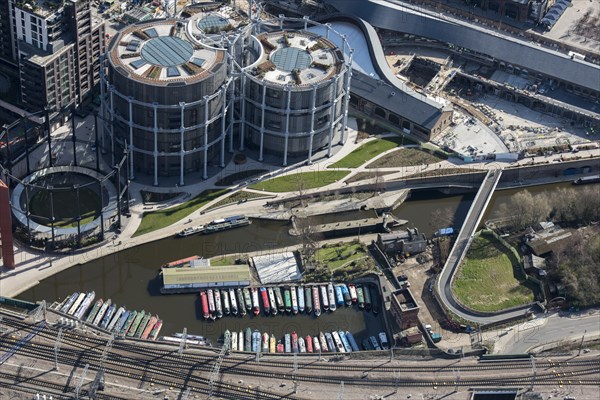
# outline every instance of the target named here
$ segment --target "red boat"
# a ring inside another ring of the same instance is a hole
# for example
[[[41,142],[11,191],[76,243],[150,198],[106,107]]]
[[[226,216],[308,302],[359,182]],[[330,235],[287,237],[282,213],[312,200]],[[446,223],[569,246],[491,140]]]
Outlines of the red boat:
[[[296,332],[292,332],[291,334],[292,344],[292,351],[293,353],[297,353],[299,352],[298,341],[298,336]]]
[[[313,340],[311,336],[309,335],[307,335],[305,339],[306,349],[308,353],[313,353]]]
[[[202,310],[202,315],[204,319],[209,319],[210,315],[209,311],[209,307],[207,294],[205,290],[202,290],[200,293],[201,304]]]
[[[284,351],[284,345],[282,343],[278,343],[276,347],[276,352],[279,353],[283,353]]]
[[[270,313],[270,304],[268,296],[268,292],[267,292],[266,288],[262,287],[260,289],[263,305],[265,315],[267,315],[267,317]]]
[[[201,257],[197,255],[196,255],[178,260],[173,261],[162,265],[161,268],[174,268],[183,266],[186,264],[190,264],[191,262],[192,261],[201,259]]]
[[[140,338],[145,340],[148,339],[149,336],[153,329],[155,325],[158,321],[158,317],[155,315],[156,316],[152,316],[147,325]]]

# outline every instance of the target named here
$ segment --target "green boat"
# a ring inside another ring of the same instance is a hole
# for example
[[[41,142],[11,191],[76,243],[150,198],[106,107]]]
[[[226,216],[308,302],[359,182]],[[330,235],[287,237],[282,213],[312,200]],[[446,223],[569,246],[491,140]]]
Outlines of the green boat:
[[[250,327],[247,327],[245,333],[244,337],[245,341],[244,346],[244,351],[249,352],[251,352],[252,348],[251,350],[252,331]]]
[[[131,326],[133,322],[137,315],[137,311],[132,311],[129,315],[127,319],[122,327],[119,332],[120,335],[125,335]]]
[[[251,312],[252,310],[252,301],[249,289],[248,288],[244,288],[243,291],[245,302],[247,312]]]
[[[363,309],[365,307],[365,303],[363,294],[363,290],[362,286],[358,285],[357,284],[356,288],[358,300],[358,305],[359,309]]]
[[[291,298],[291,294],[289,286],[284,289],[284,297],[285,311],[289,314],[291,311],[292,307]]]
[[[363,287],[364,300],[365,304],[365,309],[370,311],[372,302],[371,304],[370,286],[369,284],[365,284]]]
[[[96,315],[102,306],[103,304],[103,299],[99,299],[95,304],[90,312],[87,317],[86,320],[87,323],[91,323],[94,319]]]
[[[141,312],[137,314],[130,328],[127,332],[127,336],[132,337],[133,337],[137,330],[141,322],[145,315],[145,311],[143,309]]]
[[[144,316],[136,331],[135,332],[134,337],[139,338],[140,338],[144,331],[151,317],[151,313],[148,313],[144,315]]]

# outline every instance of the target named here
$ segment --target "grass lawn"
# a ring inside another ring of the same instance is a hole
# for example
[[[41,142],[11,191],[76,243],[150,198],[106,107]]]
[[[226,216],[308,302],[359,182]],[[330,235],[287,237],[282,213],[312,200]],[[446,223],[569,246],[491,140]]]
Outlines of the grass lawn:
[[[311,261],[316,267],[315,271],[305,274],[305,281],[310,282],[320,282],[329,280],[331,276],[337,281],[350,281],[356,278],[376,270],[374,261],[368,255],[365,245],[355,241],[350,242],[339,243],[326,246],[318,249],[313,257]]]
[[[329,166],[329,168],[356,168],[381,153],[396,147],[403,143],[403,137],[387,137],[389,138],[378,139],[364,144],[337,162]]]
[[[369,179],[373,179],[377,177],[377,175],[382,176],[394,173],[393,171],[380,171],[379,173],[373,172],[360,172],[354,175],[348,179],[347,178],[346,183],[350,183],[357,182],[363,180]]]
[[[29,205],[32,220],[42,225],[51,226],[49,218],[52,214],[51,203],[54,207],[55,227],[76,227],[77,223],[75,219],[77,216],[77,204],[76,191],[65,188],[53,191],[52,202],[50,198],[50,192],[45,190],[40,190],[31,197]],[[93,189],[86,187],[79,189],[79,206],[82,218],[81,223],[82,226],[100,215],[101,201],[99,196]]]
[[[271,192],[289,192],[298,191],[300,188],[307,189],[322,187],[342,179],[350,172],[347,171],[316,171],[312,172],[308,172],[295,174],[285,175],[264,181],[250,186],[251,189],[259,190],[263,190]]]
[[[235,265],[236,257],[234,256],[218,256],[211,258],[210,261],[211,266],[226,266]]]
[[[474,240],[463,263],[460,267],[453,284],[453,291],[462,304],[479,311],[496,311],[534,301],[534,293],[515,278],[514,268],[507,254],[508,252],[493,236],[482,234]]]
[[[440,157],[415,148],[402,148],[387,154],[368,165],[368,168],[402,167],[436,163],[442,160]]]
[[[137,230],[133,236],[139,236],[170,225],[184,218],[209,202],[229,192],[228,188],[218,190],[207,190],[190,200],[177,206],[162,210],[149,212],[143,214],[141,223]]]
[[[364,257],[366,253],[361,244],[343,243],[328,247],[318,249],[315,255],[315,258],[322,263],[326,264],[330,270],[334,270],[351,261],[358,258]]]

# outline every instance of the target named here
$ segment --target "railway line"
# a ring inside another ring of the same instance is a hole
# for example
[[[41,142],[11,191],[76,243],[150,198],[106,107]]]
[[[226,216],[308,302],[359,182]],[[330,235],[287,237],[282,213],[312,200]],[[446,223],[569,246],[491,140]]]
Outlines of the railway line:
[[[299,357],[295,364],[280,357],[265,357],[256,364],[254,355],[231,353],[222,359],[219,381],[214,382],[213,393],[223,398],[239,398],[247,393],[247,388],[230,383],[240,378],[276,382],[304,382],[311,386],[320,385],[336,386],[343,382],[354,387],[402,387],[423,388],[453,386],[457,387],[528,386],[534,381],[536,386],[600,386],[600,358],[582,358],[566,360],[537,360],[538,373],[533,379],[529,360],[518,361],[477,363],[450,361],[436,361],[435,365],[413,362],[372,361],[368,363],[348,361],[341,363],[323,362],[312,357]],[[93,369],[103,368],[107,376],[167,387],[189,389],[195,393],[209,394],[210,390],[210,374],[218,358],[215,349],[189,349],[180,355],[172,345],[150,342],[116,340],[102,362],[108,339],[89,333],[79,333],[65,332],[57,359],[58,364],[78,368],[88,364]],[[58,330],[49,325],[43,327],[23,321],[6,319],[1,322],[8,328],[8,333],[0,338],[0,354],[11,352],[21,336],[31,335],[35,331],[34,340],[22,345],[14,352],[15,356],[31,359],[44,360],[48,363],[54,363],[54,344]],[[252,397],[264,399],[280,399],[283,395],[272,390],[253,388]],[[24,381],[12,380],[21,389],[44,387],[42,377]],[[4,372],[0,377],[0,387],[7,387],[10,374]],[[49,385],[48,389],[65,391],[74,389],[63,385]],[[103,394],[99,399],[118,398]],[[288,393],[287,398],[299,398]]]

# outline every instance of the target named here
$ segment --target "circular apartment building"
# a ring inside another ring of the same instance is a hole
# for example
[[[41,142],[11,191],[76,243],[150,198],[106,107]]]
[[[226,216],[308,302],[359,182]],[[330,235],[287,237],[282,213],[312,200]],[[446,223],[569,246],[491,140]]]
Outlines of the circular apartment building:
[[[232,133],[231,118],[226,118],[232,104],[229,87],[226,49],[205,45],[188,32],[183,21],[164,20],[132,25],[120,32],[112,41],[104,61],[105,73],[102,77],[103,118],[106,136],[111,138],[111,151],[120,158],[126,148],[129,152],[130,178],[134,178],[135,172],[153,176],[153,185],[159,185],[159,177],[178,176],[179,185],[184,185],[186,175],[199,171],[206,180],[208,176],[208,163],[224,166],[225,156],[225,137]]]
[[[305,24],[302,30],[281,30],[274,32],[259,32],[251,38],[248,48],[255,56],[255,60],[242,70],[241,81],[242,103],[241,107],[242,135],[250,147],[258,148],[260,162],[265,153],[281,156],[283,165],[288,165],[288,157],[304,157],[310,163],[315,152],[326,147],[328,156],[332,155],[332,145],[337,141],[344,143],[347,114],[350,79],[350,63],[345,60],[343,53],[328,36],[338,34],[328,28],[326,38],[307,29],[308,20],[293,20],[296,24],[300,21]],[[341,41],[347,45],[345,37],[339,37]],[[284,20],[280,19],[280,26],[283,27]]]

